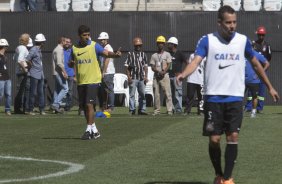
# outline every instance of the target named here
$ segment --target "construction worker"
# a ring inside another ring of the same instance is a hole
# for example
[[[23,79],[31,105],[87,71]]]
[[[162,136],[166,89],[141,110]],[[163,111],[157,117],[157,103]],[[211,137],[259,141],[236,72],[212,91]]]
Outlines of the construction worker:
[[[171,92],[170,79],[168,74],[168,70],[170,67],[172,61],[171,56],[169,52],[164,51],[166,40],[164,36],[158,36],[156,40],[157,48],[158,48],[157,52],[152,55],[150,62],[150,64],[154,73],[153,85],[155,102],[154,103],[154,111],[153,115],[159,115],[160,113],[160,104],[161,106],[160,97],[160,86],[162,87],[166,100],[167,113],[168,115],[172,115],[173,114],[172,109],[173,111],[172,97]]]
[[[269,63],[271,59],[271,49],[269,44],[265,41],[266,29],[264,26],[259,26],[256,31],[257,39],[257,40],[252,42],[254,50],[255,50],[260,53],[266,58]],[[265,84],[261,81],[260,86],[259,84],[258,103],[257,108],[257,112],[260,113],[263,111],[264,101],[266,88]],[[248,93],[248,99],[245,109],[245,111],[251,111],[252,109],[252,98],[251,94]]]

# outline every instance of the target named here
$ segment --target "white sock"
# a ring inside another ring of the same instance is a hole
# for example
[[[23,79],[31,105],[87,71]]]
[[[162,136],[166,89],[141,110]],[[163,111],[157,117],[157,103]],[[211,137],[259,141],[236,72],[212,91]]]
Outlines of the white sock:
[[[86,131],[87,133],[87,131],[91,133],[92,131],[92,125],[87,125]]]
[[[95,134],[96,132],[97,134],[98,130],[96,126],[94,122],[91,126],[92,126],[92,130]]]
[[[254,113],[256,113],[256,109],[252,109],[252,113],[256,114]]]

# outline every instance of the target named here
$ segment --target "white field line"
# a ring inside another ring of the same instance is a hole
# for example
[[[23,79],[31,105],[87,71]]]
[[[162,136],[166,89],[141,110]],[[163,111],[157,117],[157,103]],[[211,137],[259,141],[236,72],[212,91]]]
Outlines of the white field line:
[[[37,180],[45,179],[53,177],[58,177],[78,172],[83,169],[84,169],[85,166],[81,164],[79,164],[68,162],[62,161],[50,160],[38,159],[21,157],[7,156],[1,156],[0,154],[0,159],[1,159],[17,160],[26,161],[45,162],[59,164],[66,165],[70,167],[65,170],[61,171],[58,172],[45,175],[32,177],[28,178],[16,179],[9,179],[1,180],[0,178],[0,183],[6,183],[17,182],[21,182]]]

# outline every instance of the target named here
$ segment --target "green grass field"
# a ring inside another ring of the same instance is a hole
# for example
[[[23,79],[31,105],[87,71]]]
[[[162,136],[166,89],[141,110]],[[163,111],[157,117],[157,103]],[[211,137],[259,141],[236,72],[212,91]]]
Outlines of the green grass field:
[[[13,115],[9,117],[2,113],[0,115],[0,183],[56,184],[212,184],[214,173],[208,156],[207,139],[201,135],[203,117],[199,117],[195,114],[188,116],[175,115],[171,117],[164,114],[156,117],[150,116],[128,116],[126,108],[117,108],[110,119],[97,119],[96,124],[102,136],[97,140],[83,141],[79,139],[85,129],[85,122],[84,117],[76,115],[76,111],[63,115],[50,114],[46,116]],[[240,135],[239,146],[239,156],[233,173],[236,184],[281,184],[282,162],[282,107],[271,107],[267,106],[263,115],[259,114],[257,118],[251,120],[246,113]],[[78,172],[60,176],[60,172],[66,171],[69,166],[53,162],[47,162],[42,160],[50,160],[70,162],[84,165],[84,169]],[[40,160],[18,160],[17,158],[31,158]],[[38,179],[34,177],[42,178],[38,180],[23,181],[28,178]],[[59,173],[58,177],[49,177],[54,173]]]

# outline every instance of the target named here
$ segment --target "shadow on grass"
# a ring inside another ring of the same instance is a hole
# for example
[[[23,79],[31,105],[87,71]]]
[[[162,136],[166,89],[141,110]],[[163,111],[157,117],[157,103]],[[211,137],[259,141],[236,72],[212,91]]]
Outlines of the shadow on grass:
[[[77,137],[45,137],[41,139],[52,140],[81,140],[81,138]]]
[[[209,183],[197,182],[185,182],[171,181],[155,181],[151,182],[143,183],[145,184],[207,184]]]

